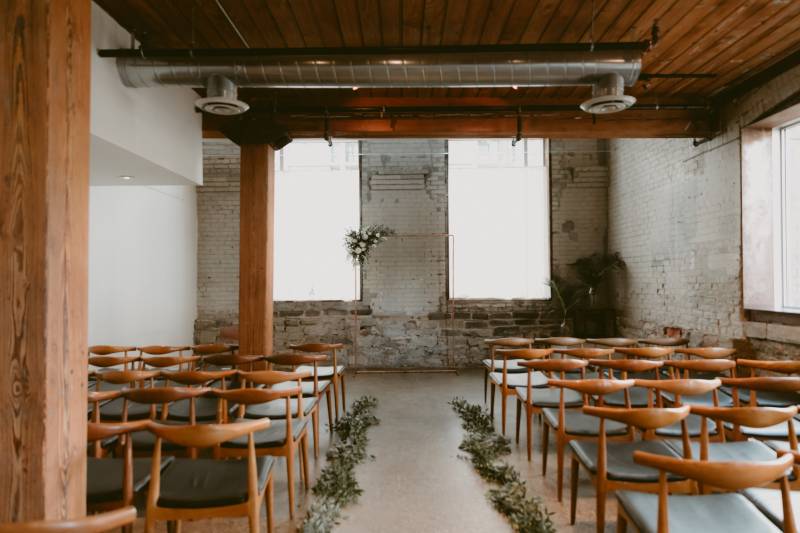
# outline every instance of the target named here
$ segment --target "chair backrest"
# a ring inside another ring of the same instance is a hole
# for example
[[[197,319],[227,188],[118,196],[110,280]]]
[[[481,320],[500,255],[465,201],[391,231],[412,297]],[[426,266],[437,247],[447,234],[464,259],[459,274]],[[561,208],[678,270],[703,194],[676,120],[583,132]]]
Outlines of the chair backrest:
[[[588,338],[585,340],[589,343],[602,346],[615,348],[618,347],[632,347],[638,345],[638,339],[619,337],[613,337],[611,338]]]
[[[134,346],[106,345],[93,345],[88,348],[89,355],[101,355],[126,354],[129,352],[137,350],[138,348]]]
[[[105,382],[118,385],[129,384],[143,384],[148,381],[153,384],[155,379],[160,375],[160,371],[156,370],[114,370],[93,373],[97,383],[96,390],[100,391],[102,382]]]
[[[238,347],[229,344],[219,343],[211,343],[192,346],[192,350],[195,355],[202,356],[227,353],[236,353]]]
[[[759,370],[764,371],[781,374],[795,374],[800,373],[800,361],[794,360],[783,360],[779,361],[767,360],[737,359],[737,370],[741,369],[746,372],[749,371],[750,377],[755,377]]]
[[[556,337],[536,338],[535,343],[545,344],[549,346],[568,347],[582,347],[587,341],[585,339],[574,337],[568,337]]]
[[[210,387],[213,382],[220,381],[222,389],[226,388],[226,380],[238,374],[238,370],[230,369],[227,370],[193,370],[171,371],[163,371],[162,376],[167,383],[172,382],[190,386],[206,386]]]
[[[761,376],[763,377],[739,378],[721,378],[722,384],[732,388],[732,394],[735,405],[739,406],[739,389],[747,389],[750,391],[749,398],[749,405],[754,406],[758,405],[757,396],[757,391],[786,392],[792,392],[796,393],[800,392],[800,377],[794,376]]]
[[[137,420],[137,421],[101,423],[87,422],[87,441],[92,442],[126,434],[147,429],[150,422],[149,420]]]
[[[642,347],[624,347],[616,348],[615,352],[623,355],[629,358],[654,359],[669,359],[673,353],[673,349],[668,347],[656,346],[646,346]]]
[[[244,355],[237,353],[218,353],[203,357],[203,366],[212,365],[222,367],[238,368],[247,366],[248,370],[252,370],[254,365],[264,360],[264,355]]]
[[[148,430],[155,434],[158,441],[163,440],[189,448],[209,448],[242,436],[267,429],[270,425],[270,420],[265,418],[222,424],[167,425],[155,422],[149,424]]]
[[[605,454],[606,450],[605,419],[609,419],[623,423],[630,427],[635,427],[643,432],[643,438],[651,438],[654,430],[672,425],[677,423],[681,423],[684,457],[691,458],[691,449],[688,428],[685,422],[690,413],[690,405],[677,407],[615,408],[592,406],[584,406],[582,410],[585,414],[601,418],[601,422],[598,435],[599,453]],[[605,457],[603,457],[602,468],[605,469]]]
[[[344,345],[340,343],[301,343],[297,344],[290,344],[289,348],[296,351],[312,353],[331,353],[336,350],[342,349]]]
[[[178,353],[180,355],[183,351],[187,351],[192,348],[189,346],[179,346],[157,345],[150,345],[146,346],[137,347],[141,354],[156,355],[166,355],[174,353]]]
[[[574,380],[548,379],[548,385],[555,387],[568,388],[584,394],[600,397],[599,401],[602,402],[602,396],[618,391],[627,389],[635,385],[635,380],[603,379],[578,379]]]
[[[484,339],[484,343],[490,346],[493,346],[507,348],[531,348],[535,340],[533,338],[517,337],[503,337],[501,338],[496,338]]]
[[[689,339],[681,337],[671,337],[652,337],[639,339],[639,343],[648,345],[670,347],[685,346],[689,344]]]
[[[590,366],[594,366],[600,368],[602,373],[602,369],[607,369],[610,375],[607,377],[614,377],[613,372],[615,370],[621,373],[622,379],[627,379],[629,373],[638,373],[655,371],[662,367],[664,362],[659,360],[641,359],[589,359]],[[656,372],[656,377],[659,375]]]
[[[562,355],[562,357],[570,357],[588,360],[591,359],[602,359],[600,358],[610,359],[614,353],[614,348],[554,348],[553,351]]]
[[[735,348],[715,347],[695,347],[689,348],[687,347],[675,348],[675,353],[679,353],[684,355],[688,358],[695,357],[703,359],[727,359],[732,357],[736,352]]]
[[[162,356],[153,356],[141,357],[140,360],[143,368],[149,367],[162,369],[167,368],[176,367],[180,370],[191,370],[201,358],[199,356],[167,355]]]
[[[0,523],[0,533],[62,533],[68,531],[84,533],[101,533],[134,524],[137,516],[136,508],[132,505],[72,520],[53,520],[9,523]]]
[[[135,353],[131,354],[127,352],[122,353],[116,352],[105,354],[91,355],[88,359],[88,365],[97,367],[106,368],[120,366],[124,370],[130,369],[136,361],[140,360],[140,355]],[[111,348],[118,348],[116,347],[108,347]]]
[[[664,365],[670,370],[670,375],[674,378],[682,377],[685,378],[690,378],[694,372],[722,374],[728,372],[732,378],[736,365],[736,361],[729,359],[723,359],[673,359],[664,361]]]
[[[784,532],[795,532],[794,520],[787,474],[794,462],[792,453],[786,453],[773,460],[754,462],[725,462],[683,459],[636,450],[632,456],[636,463],[659,470],[658,533],[665,533],[669,530],[668,509],[668,489],[666,472],[670,472],[725,491],[735,491],[750,487],[759,487],[780,480],[782,494],[784,525]]]
[[[661,392],[667,392],[674,395],[672,402],[676,405],[681,405],[681,396],[695,396],[712,392],[714,405],[718,405],[717,389],[722,385],[720,379],[658,379],[654,380],[642,379],[636,379],[636,386],[650,389],[659,392],[656,404],[661,405]]]
[[[169,404],[173,402],[189,399],[190,403],[189,421],[192,425],[196,422],[195,399],[207,393],[209,389],[204,387],[165,387],[155,387],[128,389],[123,391],[123,396],[126,400],[126,404],[123,408],[123,420],[127,419],[127,402],[132,402],[151,405],[150,416],[151,420],[156,418],[156,406],[161,404],[161,411],[160,416],[163,421],[168,417]]]

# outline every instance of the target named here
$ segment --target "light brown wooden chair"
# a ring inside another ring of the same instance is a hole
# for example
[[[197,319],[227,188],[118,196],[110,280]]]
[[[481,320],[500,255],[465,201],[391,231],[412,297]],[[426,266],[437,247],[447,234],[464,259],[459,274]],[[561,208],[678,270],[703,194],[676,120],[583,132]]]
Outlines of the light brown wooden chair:
[[[672,347],[676,347],[687,346],[690,342],[688,338],[667,336],[665,337],[656,337],[640,338],[638,343],[653,346]]]
[[[337,351],[345,346],[340,343],[304,343],[289,345],[289,349],[304,353],[327,354],[331,357],[332,366],[317,366],[318,377],[324,379],[329,379],[332,381],[334,401],[334,417],[338,422],[339,414],[339,392],[341,392],[342,412],[346,412],[346,399],[345,366],[338,363],[337,356]],[[314,368],[302,366],[295,369],[299,372],[308,372],[310,376]]]
[[[155,386],[156,379],[160,376],[160,370],[113,370],[94,373],[96,383],[95,392],[102,392],[107,384],[118,390],[131,387],[138,388]],[[130,405],[124,395],[105,403],[99,407],[99,417],[94,418],[95,422],[108,421],[124,421],[147,418],[151,415],[149,406]]]
[[[746,377],[754,378],[759,376],[768,377],[777,375],[790,376],[800,374],[800,361],[789,360],[784,361],[737,359],[737,365],[736,376],[741,378]],[[795,391],[761,390],[758,395],[758,404],[764,406],[780,406],[795,405],[800,403],[800,397]],[[739,400],[744,403],[750,403],[750,392],[744,387],[738,393]],[[723,389],[726,393],[733,395],[729,384],[724,384]]]
[[[557,492],[558,502],[562,500],[563,486],[564,458],[566,448],[571,440],[593,440],[598,438],[600,429],[600,419],[583,413],[582,409],[566,409],[565,396],[562,392],[557,409],[543,408],[542,463],[542,473],[546,475],[547,458],[550,427],[555,431],[557,459]],[[634,386],[634,380],[585,379],[569,380],[551,379],[547,381],[550,386],[571,389],[584,395],[584,406],[588,405],[589,398],[598,397],[597,403],[602,406],[604,395]],[[603,425],[608,437],[614,440],[632,440],[633,434],[626,424],[610,421]]]
[[[538,388],[533,388],[533,372],[540,372],[549,377],[555,376],[564,379],[567,372],[574,372],[586,367],[589,363],[585,360],[575,359],[538,359],[534,360],[521,361],[520,366],[526,369],[526,386],[514,388],[517,395],[516,442],[519,442],[521,407],[524,406],[526,415],[526,440],[528,461],[532,461],[532,420],[534,414],[541,415],[543,408],[559,408],[563,398],[564,408],[578,408],[584,405],[584,395],[570,389],[550,387]]]
[[[715,347],[680,347],[675,349],[675,353],[684,355],[686,359],[696,358],[703,359],[727,359],[732,358],[736,352],[735,348]]]
[[[153,355],[145,357],[141,357],[139,361],[142,369],[147,369],[156,368],[162,370],[187,371],[195,369],[197,363],[202,359],[198,356],[194,355]]]
[[[642,347],[623,347],[615,348],[615,353],[622,355],[626,358],[637,359],[650,359],[667,360],[671,358],[674,352],[673,348],[660,346],[644,346]]]
[[[676,407],[686,404],[692,404],[691,398],[711,396],[712,405],[718,406],[718,390],[721,384],[720,379],[636,379],[636,386],[647,389],[653,393],[648,406],[662,407],[666,404]],[[722,424],[715,424],[694,414],[691,414],[680,423],[655,429],[655,436],[662,438],[673,439],[683,438],[687,435],[689,439],[700,439],[704,430],[714,436],[714,440],[724,440]]]
[[[526,372],[518,367],[516,360],[512,360],[500,359],[496,357],[496,349],[501,348],[513,349],[516,348],[533,348],[533,339],[518,337],[503,337],[505,338],[484,339],[484,343],[489,347],[489,358],[481,360],[484,368],[484,401],[486,404],[489,379],[489,373],[500,371],[505,367],[507,372]]]
[[[743,404],[742,396],[747,397],[747,405],[752,407],[761,406],[766,407],[775,406],[797,407],[797,400],[791,403],[792,398],[800,398],[800,376],[763,376],[750,378],[722,378],[721,380],[724,386],[729,387],[735,407]],[[788,440],[792,438],[790,434],[800,431],[800,421],[792,418],[791,427],[787,429],[783,424],[767,427],[754,428],[742,426],[734,436],[734,438],[745,437],[752,437],[761,440]],[[762,402],[762,396],[769,396],[769,402]],[[785,398],[779,402],[777,398]],[[725,428],[730,429],[729,423]]]
[[[264,419],[222,424],[181,425],[175,426],[152,422],[148,429],[155,435],[150,485],[147,502],[145,533],[154,533],[157,520],[173,522],[175,530],[182,520],[188,520],[230,517],[247,517],[250,533],[257,533],[260,529],[260,508],[262,501],[266,500],[268,532],[273,532],[273,458],[268,456],[257,457],[253,435],[268,428],[271,420]],[[217,447],[223,443],[244,436],[248,437],[246,459],[177,458],[162,472],[154,466],[160,464],[162,451],[162,441],[170,442],[180,447],[191,449],[204,449]]]
[[[743,491],[744,496],[749,500],[779,528],[785,529],[784,514],[783,493],[779,488],[775,489],[759,487],[760,488],[748,488]],[[790,495],[791,499],[791,507],[793,511],[793,523],[796,528],[800,521],[800,491],[793,489]],[[800,463],[800,454],[797,452],[792,452],[795,463],[794,470],[796,471]]]
[[[210,343],[204,344],[195,345],[191,347],[193,354],[202,357],[218,354],[234,354],[238,352],[238,346],[236,345],[220,343]]]
[[[88,423],[88,442],[97,443],[111,439],[124,439],[121,457],[103,458],[97,453],[87,459],[87,510],[92,513],[132,505],[135,493],[142,491],[149,481],[151,469],[150,458],[133,458],[130,433],[145,430],[149,424],[149,420],[139,420],[132,422],[106,423]],[[169,457],[162,460],[162,469],[173,459]]]
[[[239,372],[230,368],[229,370],[199,370],[165,371],[161,373],[166,385],[175,384],[179,386],[228,389],[229,380],[237,379]],[[170,404],[167,419],[183,422],[188,422],[190,419],[192,403],[194,403],[194,420],[201,423],[217,421],[219,417],[218,409],[221,405],[214,397],[200,396],[195,398],[175,401]]]
[[[286,461],[290,518],[294,518],[295,508],[295,459],[299,459],[300,474],[305,490],[309,487],[309,472],[307,452],[308,419],[304,415],[302,390],[299,382],[305,374],[275,371],[256,371],[249,373],[243,373],[243,377],[252,385],[269,385],[270,388],[249,388],[211,391],[211,395],[232,405],[238,405],[238,420],[243,420],[248,407],[262,405],[279,404],[283,413],[297,414],[297,416],[270,417],[272,422],[267,429],[252,433],[257,456],[283,457]],[[241,437],[222,443],[215,451],[215,457],[243,457],[247,454],[248,439]],[[275,388],[274,386],[283,383],[291,383],[293,388]]]
[[[515,388],[527,386],[527,380],[531,379],[533,387],[547,387],[547,377],[540,372],[508,373],[508,361],[513,360],[519,362],[535,359],[549,358],[554,353],[552,349],[519,348],[515,349],[499,349],[494,352],[495,357],[499,356],[504,361],[500,372],[489,372],[490,384],[490,414],[494,418],[495,389],[499,389],[501,405],[501,424],[502,434],[505,435],[506,431],[507,397],[516,395]],[[525,371],[525,367],[518,367]]]
[[[333,435],[333,412],[331,398],[331,380],[319,380],[318,364],[328,359],[325,354],[282,353],[267,357],[268,369],[272,369],[272,365],[289,367],[294,371],[301,367],[309,368],[309,366],[313,369],[311,377],[301,382],[301,389],[304,397],[316,399],[316,404],[310,412],[312,419],[314,438],[313,442],[315,458],[319,458],[319,406],[323,394],[325,394],[329,425],[329,433]],[[273,388],[293,388],[294,384],[289,381],[274,384]]]
[[[562,358],[569,358],[585,360],[598,359],[612,359],[615,350],[611,348],[560,348],[556,347],[552,350]],[[579,372],[570,372],[566,373],[566,379],[595,379],[600,377],[599,373],[594,369],[587,367],[579,369]]]
[[[61,533],[65,532],[86,533],[102,533],[119,528],[125,528],[133,525],[136,519],[136,508],[132,506],[117,509],[76,519],[21,522],[9,523],[0,523],[0,533]]]
[[[635,526],[638,531],[667,533],[671,528],[675,531],[701,531],[705,533],[728,532],[755,532],[764,533],[781,531],[744,496],[735,492],[750,487],[757,487],[780,481],[783,498],[785,522],[783,531],[795,533],[788,480],[786,475],[793,463],[792,454],[787,454],[767,462],[712,462],[685,459],[636,451],[633,459],[638,464],[659,470],[659,494],[628,491],[618,491],[616,495],[618,502],[618,518],[617,531],[624,533],[629,523]],[[729,492],[722,494],[698,495],[669,495],[667,480],[668,472]]]
[[[621,337],[613,337],[609,338],[587,338],[586,342],[594,345],[612,348],[625,347],[634,347],[639,343],[638,339]]]
[[[659,370],[663,367],[664,361],[648,359],[590,359],[589,365],[599,370],[599,377],[611,379],[617,378],[626,379],[646,375],[659,379]],[[650,390],[645,388],[635,386],[609,394],[604,397],[604,404],[613,407],[645,407],[652,406],[650,399]]]
[[[122,366],[123,370],[133,369],[131,363],[138,360],[140,355],[134,352],[139,348],[132,346],[104,345],[93,345],[88,348],[89,360],[89,365],[106,368],[113,366]]]
[[[663,441],[650,439],[628,442],[608,442],[604,431],[606,420],[613,420],[639,430],[646,436],[656,429],[680,423],[690,414],[690,406],[671,408],[621,408],[585,406],[582,413],[600,418],[600,427],[597,441],[574,440],[569,443],[572,452],[570,486],[570,524],[574,525],[576,516],[579,468],[583,467],[587,472],[596,490],[596,521],[598,533],[605,531],[605,519],[607,492],[619,490],[633,490],[656,493],[659,489],[659,471],[635,463],[631,458],[635,450],[672,457],[679,457],[675,450]],[[670,492],[691,492],[693,488],[692,481],[672,475],[667,478]],[[688,435],[684,433],[684,442],[687,447],[686,455],[689,459]]]
[[[204,370],[210,370],[231,369],[248,371],[252,371],[262,369],[266,364],[264,361],[265,356],[261,355],[244,355],[237,353],[228,353],[222,352],[204,356],[202,362],[202,366]]]

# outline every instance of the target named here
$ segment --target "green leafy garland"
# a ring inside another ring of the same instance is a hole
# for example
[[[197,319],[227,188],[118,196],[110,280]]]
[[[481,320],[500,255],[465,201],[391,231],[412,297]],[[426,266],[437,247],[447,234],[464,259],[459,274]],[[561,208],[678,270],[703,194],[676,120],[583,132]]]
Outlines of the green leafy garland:
[[[340,441],[326,453],[327,463],[312,491],[316,498],[309,510],[301,528],[304,533],[328,533],[338,524],[343,507],[356,501],[363,491],[359,486],[355,476],[355,466],[367,459],[366,449],[368,444],[367,431],[371,426],[377,425],[380,421],[372,414],[378,404],[375,397],[363,396],[352,404],[349,412],[334,424],[334,431]]]
[[[552,514],[544,506],[541,498],[534,496],[528,497],[525,483],[517,470],[506,462],[498,462],[499,457],[510,453],[509,440],[495,432],[492,417],[478,405],[471,404],[460,398],[455,398],[449,403],[461,419],[461,424],[466,434],[459,448],[471,455],[471,463],[482,478],[499,486],[488,491],[487,496],[497,511],[506,516],[514,531],[522,533],[556,533],[551,518]]]

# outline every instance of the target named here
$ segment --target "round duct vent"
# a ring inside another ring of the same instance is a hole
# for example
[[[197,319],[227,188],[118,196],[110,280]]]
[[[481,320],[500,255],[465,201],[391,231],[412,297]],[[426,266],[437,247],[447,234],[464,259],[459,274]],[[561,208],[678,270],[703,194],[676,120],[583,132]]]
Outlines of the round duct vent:
[[[237,99],[237,89],[235,84],[229,79],[220,75],[213,75],[207,80],[206,89],[206,97],[196,100],[195,104],[197,108],[204,112],[217,115],[228,116],[238,115],[244,113],[249,109],[249,104]]]
[[[632,96],[624,94],[624,82],[622,77],[618,74],[612,73],[604,76],[594,83],[592,87],[592,98],[580,104],[581,109],[586,112],[594,114],[607,114],[622,111],[630,107],[636,102],[636,98]]]

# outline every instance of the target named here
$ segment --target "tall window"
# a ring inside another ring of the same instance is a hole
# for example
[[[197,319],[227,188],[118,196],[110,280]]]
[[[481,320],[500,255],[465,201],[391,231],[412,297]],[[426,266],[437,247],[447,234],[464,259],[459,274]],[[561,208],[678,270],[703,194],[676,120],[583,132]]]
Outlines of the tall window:
[[[549,187],[545,153],[545,141],[541,139],[524,139],[512,148],[510,139],[476,139],[472,140],[450,140],[448,144],[449,232],[454,235],[454,254],[451,275],[455,298],[492,299],[545,299],[551,296],[546,281],[550,275],[549,212]]]
[[[781,286],[779,293],[782,298],[782,307],[787,311],[800,313],[800,121],[780,129],[780,160],[781,219],[780,246],[781,256],[780,260]]]
[[[294,141],[280,151],[276,160],[275,207],[275,249],[274,296],[276,300],[352,300],[354,296],[354,283],[353,268],[345,253],[343,241],[346,230],[359,227],[359,182],[358,141],[339,141],[329,147],[326,141]]]

